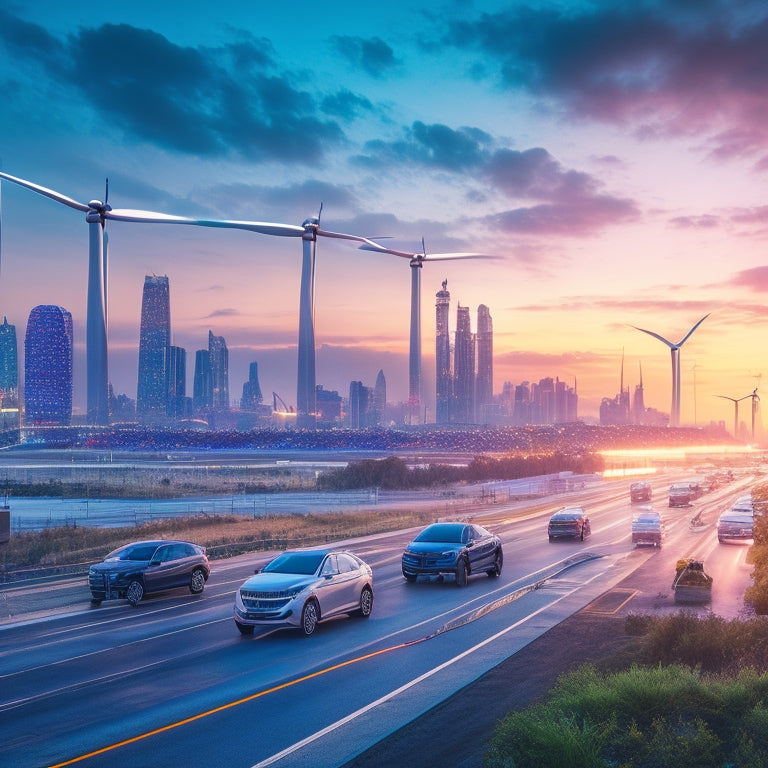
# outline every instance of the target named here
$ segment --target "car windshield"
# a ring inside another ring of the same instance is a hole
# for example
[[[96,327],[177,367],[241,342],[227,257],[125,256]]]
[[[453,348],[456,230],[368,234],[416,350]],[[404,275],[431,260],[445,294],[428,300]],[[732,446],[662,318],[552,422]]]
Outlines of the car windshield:
[[[158,546],[155,542],[148,544],[137,544],[129,545],[123,548],[116,550],[108,555],[104,560],[135,561],[150,561]]]
[[[582,513],[579,511],[568,510],[570,511],[563,511],[555,513],[552,518],[555,522],[560,521],[574,521],[579,519],[582,517]]]
[[[725,513],[719,518],[719,522],[723,523],[727,522],[742,523],[746,523],[753,524],[753,516],[748,514],[730,513]]]
[[[268,573],[275,573],[309,575],[314,574],[317,570],[325,556],[326,552],[312,552],[290,552],[281,554],[264,567],[263,572]]]
[[[452,524],[435,524],[424,529],[415,539],[415,541],[422,542],[462,543],[463,539],[464,526]]]

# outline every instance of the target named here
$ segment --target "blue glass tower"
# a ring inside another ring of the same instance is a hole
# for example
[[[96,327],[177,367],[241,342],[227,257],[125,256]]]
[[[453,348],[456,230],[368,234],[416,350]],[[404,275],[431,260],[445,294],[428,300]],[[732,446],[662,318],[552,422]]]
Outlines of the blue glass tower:
[[[167,276],[146,275],[142,298],[138,369],[137,402],[136,406],[137,416],[140,421],[149,422],[166,419],[167,409],[166,350],[171,341],[169,282]]]
[[[39,305],[30,311],[25,338],[25,423],[67,426],[71,423],[73,382],[72,375],[73,335],[72,316],[65,308],[51,305]]]

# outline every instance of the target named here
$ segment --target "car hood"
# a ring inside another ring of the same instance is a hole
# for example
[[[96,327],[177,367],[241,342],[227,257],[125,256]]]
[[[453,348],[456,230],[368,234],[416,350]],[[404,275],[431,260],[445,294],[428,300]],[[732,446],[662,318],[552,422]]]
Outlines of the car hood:
[[[110,573],[123,572],[135,569],[141,569],[149,566],[149,561],[114,560],[97,563],[90,566],[91,571],[103,573]]]
[[[249,578],[241,587],[241,589],[260,591],[277,591],[307,587],[317,581],[317,577],[313,575],[287,574],[277,573],[259,573]]]
[[[439,553],[451,551],[457,551],[463,548],[462,545],[454,542],[421,542],[413,541],[407,546],[407,550],[414,553],[427,554]]]

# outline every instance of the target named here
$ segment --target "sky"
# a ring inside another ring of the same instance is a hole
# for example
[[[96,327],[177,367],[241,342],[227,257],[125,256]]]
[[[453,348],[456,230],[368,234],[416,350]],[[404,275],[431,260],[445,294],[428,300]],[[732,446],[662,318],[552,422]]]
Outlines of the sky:
[[[636,326],[678,342],[701,317],[711,313],[681,349],[681,424],[733,423],[734,403],[767,380],[768,293],[768,6],[755,0],[484,2],[294,3],[211,2],[98,4],[0,1],[0,169],[83,202],[103,198],[108,177],[110,205],[188,216],[300,224],[322,208],[321,228],[376,238],[397,250],[433,252],[472,251],[495,259],[424,263],[421,280],[423,395],[428,420],[434,420],[435,294],[447,279],[454,332],[457,305],[469,307],[475,331],[478,304],[490,307],[494,332],[494,389],[555,376],[578,388],[580,417],[597,417],[600,401],[619,392],[623,359],[624,385],[634,391],[642,373],[646,404],[669,414],[671,398],[670,350]],[[136,396],[141,289],[146,274],[169,275],[173,342],[187,349],[189,392],[195,351],[207,347],[208,330],[225,337],[230,353],[230,397],[238,399],[251,361],[258,361],[261,391],[295,405],[301,245],[298,240],[230,230],[109,222],[109,375],[116,392]],[[383,368],[390,401],[407,400],[410,271],[404,258],[358,250],[352,243],[320,238],[317,246],[315,323],[318,384],[347,396],[352,379],[372,386]],[[0,312],[16,325],[20,346],[32,306],[57,303],[72,312],[75,330],[75,408],[85,409],[85,324],[88,233],[83,214],[7,182],[3,183]]]

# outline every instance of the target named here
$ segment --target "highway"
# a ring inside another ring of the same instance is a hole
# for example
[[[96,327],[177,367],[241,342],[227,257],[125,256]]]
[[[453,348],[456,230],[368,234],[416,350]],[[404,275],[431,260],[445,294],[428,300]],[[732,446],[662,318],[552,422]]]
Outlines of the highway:
[[[543,501],[499,505],[473,519],[502,536],[506,563],[500,579],[474,575],[464,590],[449,581],[406,583],[400,573],[400,555],[415,531],[406,531],[343,543],[374,568],[375,604],[370,619],[342,618],[323,623],[311,638],[287,630],[258,632],[252,637],[239,636],[232,619],[233,592],[267,558],[262,554],[212,562],[212,576],[200,597],[181,590],[150,596],[134,609],[122,600],[90,608],[83,580],[70,586],[76,596],[70,610],[50,617],[0,625],[0,764],[19,768],[49,766],[233,766],[328,767],[340,765],[472,681],[605,592],[649,558],[658,559],[659,593],[668,592],[678,556],[701,558],[714,581],[712,604],[705,609],[732,619],[739,615],[750,568],[744,565],[746,546],[718,544],[713,524],[720,512],[748,490],[755,477],[746,476],[695,501],[692,508],[666,509],[667,478],[653,480],[655,505],[667,520],[667,536],[661,549],[632,547],[628,482],[616,481]],[[582,503],[592,520],[592,535],[586,542],[547,542],[546,522],[556,507]],[[699,511],[707,525],[693,531],[688,521]],[[658,611],[678,610],[660,598]]]

